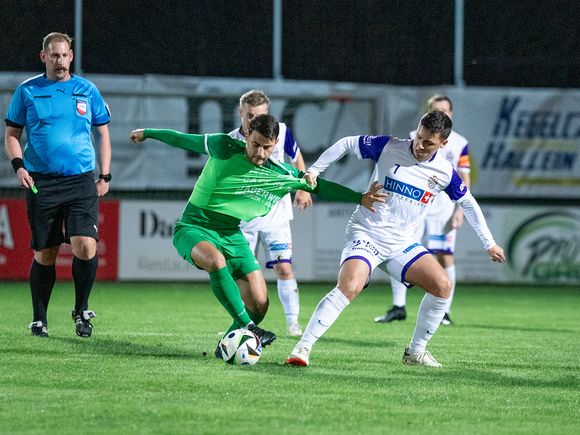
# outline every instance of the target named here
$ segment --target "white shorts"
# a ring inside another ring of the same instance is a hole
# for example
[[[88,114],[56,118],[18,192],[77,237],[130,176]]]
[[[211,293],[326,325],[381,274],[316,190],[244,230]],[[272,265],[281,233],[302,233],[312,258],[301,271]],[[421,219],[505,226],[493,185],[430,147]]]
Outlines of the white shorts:
[[[288,220],[283,221],[278,222],[276,226],[271,225],[266,228],[260,228],[258,225],[252,226],[252,221],[249,223],[242,222],[241,229],[252,250],[257,257],[259,242],[263,247],[266,260],[266,268],[272,269],[275,264],[282,263],[292,263],[292,248],[290,224]]]
[[[435,254],[441,252],[447,254],[453,255],[455,249],[457,230],[450,228],[449,219],[443,220],[430,220],[429,218],[424,221],[424,232],[420,239],[423,244],[428,248],[430,252]]]
[[[341,266],[346,260],[353,259],[360,259],[364,261],[368,264],[370,272],[369,277],[365,286],[369,284],[372,271],[377,267],[384,271],[397,280],[405,284],[409,289],[412,285],[405,281],[405,275],[407,270],[419,257],[430,253],[427,249],[411,237],[396,242],[392,240],[377,240],[366,233],[358,230],[351,230],[347,228],[344,246],[341,258]]]

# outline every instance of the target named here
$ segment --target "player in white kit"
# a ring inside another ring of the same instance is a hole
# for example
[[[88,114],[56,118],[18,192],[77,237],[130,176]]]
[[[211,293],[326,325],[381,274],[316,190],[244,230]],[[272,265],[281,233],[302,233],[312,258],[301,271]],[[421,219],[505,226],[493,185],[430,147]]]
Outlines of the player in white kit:
[[[441,324],[448,325],[452,323],[449,314],[455,288],[456,278],[454,258],[457,230],[463,223],[463,213],[460,207],[451,201],[448,195],[442,194],[434,199],[423,225],[417,227],[416,240],[422,243],[433,254],[449,276],[453,285],[443,319]],[[452,130],[448,138],[448,142],[441,153],[445,159],[452,163],[459,176],[469,190],[470,187],[470,167],[468,149],[468,142],[464,137]],[[393,295],[393,307],[387,311],[385,315],[374,318],[376,323],[388,323],[397,320],[406,320],[406,298],[407,286],[394,278],[390,278]],[[427,105],[428,111],[439,110],[448,115],[452,119],[452,102],[447,96],[436,94],[429,99]],[[416,130],[410,133],[411,140],[415,138]]]
[[[242,222],[240,228],[253,251],[257,257],[259,242],[263,247],[267,263],[265,267],[274,269],[277,277],[277,286],[279,298],[283,306],[287,322],[287,331],[289,335],[296,336],[302,335],[302,328],[298,322],[299,308],[299,296],[297,284],[291,267],[292,253],[292,245],[290,221],[293,217],[291,197],[288,193],[266,216],[256,218],[249,222]],[[229,136],[245,142],[244,134],[250,122],[256,115],[268,113],[269,99],[262,91],[251,90],[240,97],[238,112],[241,118],[242,126],[230,132]],[[304,172],[306,168],[299,148],[287,126],[283,123],[279,123],[279,140],[272,154],[271,158],[284,162],[284,153],[290,158],[290,165]],[[310,193],[298,190],[295,194],[294,204],[301,211],[312,204]]]
[[[443,191],[461,206],[467,219],[479,236],[492,260],[501,263],[505,261],[504,250],[495,243],[479,206],[450,163],[438,152],[444,148],[452,127],[450,118],[441,111],[431,111],[421,118],[415,140],[394,138],[390,136],[356,136],[343,138],[322,154],[306,175],[309,182],[314,182],[317,175],[323,172],[327,166],[348,152],[362,159],[372,159],[376,165],[371,181],[379,181],[388,195],[387,202],[376,204],[376,214],[357,206],[347,226],[337,286],[319,302],[301,338],[286,361],[289,365],[308,366],[311,349],[316,341],[333,323],[342,311],[369,282],[372,272],[377,266],[402,282],[423,288],[426,292],[419,309],[414,334],[403,355],[403,364],[413,365],[441,366],[425,348],[441,322],[453,284],[441,266],[428,250],[415,240],[416,227],[421,225],[435,196]]]

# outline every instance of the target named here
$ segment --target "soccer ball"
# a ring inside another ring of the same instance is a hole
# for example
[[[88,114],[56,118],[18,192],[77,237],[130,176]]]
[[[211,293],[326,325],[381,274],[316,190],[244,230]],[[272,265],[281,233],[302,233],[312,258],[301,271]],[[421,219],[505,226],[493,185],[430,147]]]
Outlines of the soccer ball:
[[[256,334],[244,328],[229,332],[220,342],[220,346],[222,351],[222,356],[226,363],[237,365],[252,365],[256,364],[260,357],[262,348],[260,341]]]

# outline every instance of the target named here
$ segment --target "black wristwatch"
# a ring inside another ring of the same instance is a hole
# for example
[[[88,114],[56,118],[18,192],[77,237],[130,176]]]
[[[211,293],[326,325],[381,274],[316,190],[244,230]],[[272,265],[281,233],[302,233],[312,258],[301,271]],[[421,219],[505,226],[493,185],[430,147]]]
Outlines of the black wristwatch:
[[[99,179],[103,179],[106,182],[110,182],[112,178],[111,174],[110,173],[108,174],[101,174],[99,175]]]

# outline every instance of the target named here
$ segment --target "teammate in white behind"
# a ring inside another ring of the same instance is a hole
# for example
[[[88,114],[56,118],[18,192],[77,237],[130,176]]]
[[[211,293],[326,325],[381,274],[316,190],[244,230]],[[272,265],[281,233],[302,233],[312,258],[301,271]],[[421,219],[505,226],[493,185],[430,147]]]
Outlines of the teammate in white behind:
[[[222,357],[228,364],[239,365],[253,365],[257,363],[261,355],[262,350],[260,341],[257,335],[248,329],[242,328],[230,332],[220,341],[219,345],[221,349]]]
[[[299,295],[297,283],[292,270],[292,243],[290,221],[293,217],[291,198],[289,193],[277,204],[273,208],[266,216],[255,218],[249,222],[241,222],[240,228],[249,244],[252,251],[257,256],[259,244],[263,247],[267,263],[266,267],[274,270],[277,277],[277,283],[278,295],[283,307],[287,322],[287,334],[293,336],[302,336],[302,328],[298,322],[299,308]],[[269,105],[269,98],[260,90],[251,90],[240,97],[238,112],[241,118],[242,126],[228,133],[231,138],[245,141],[245,134],[251,121],[256,115],[268,113]],[[299,148],[286,124],[280,122],[278,141],[270,157],[279,161],[283,161],[286,154],[290,160],[290,165],[305,173],[305,164]],[[295,194],[294,204],[301,211],[313,204],[310,193],[298,190]]]
[[[322,299],[316,308],[301,339],[287,359],[289,365],[308,366],[310,353],[314,344],[369,282],[373,270],[378,266],[401,282],[423,288],[426,292],[419,309],[415,330],[411,341],[403,355],[403,363],[409,365],[441,366],[425,348],[441,322],[453,284],[441,266],[425,247],[415,241],[416,227],[421,225],[435,196],[443,191],[461,206],[467,219],[479,236],[492,261],[502,263],[506,260],[502,248],[495,243],[479,206],[450,163],[437,152],[445,147],[453,124],[446,114],[440,111],[433,111],[424,115],[420,120],[415,140],[394,138],[390,136],[354,136],[341,139],[322,154],[305,176],[311,184],[332,163],[347,153],[355,154],[359,159],[372,159],[376,165],[371,182],[378,180],[389,195],[386,203],[377,204],[375,214],[357,206],[347,226],[337,286]]]

